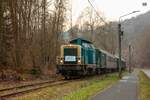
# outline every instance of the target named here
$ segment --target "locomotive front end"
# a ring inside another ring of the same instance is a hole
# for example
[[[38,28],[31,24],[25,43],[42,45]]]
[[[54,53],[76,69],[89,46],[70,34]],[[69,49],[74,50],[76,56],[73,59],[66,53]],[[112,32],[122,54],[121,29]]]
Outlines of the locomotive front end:
[[[76,45],[71,44],[67,45],[62,45],[61,48],[60,57],[57,57],[57,64],[60,65],[65,65],[63,64],[68,65],[81,64],[81,46],[80,45]]]
[[[60,55],[61,56],[57,57],[57,69],[58,73],[59,73],[66,77],[71,76],[75,76],[79,74],[78,72],[80,72],[81,68],[82,61],[81,60],[81,47],[82,46],[73,44],[69,44],[67,45],[62,45],[61,48]]]

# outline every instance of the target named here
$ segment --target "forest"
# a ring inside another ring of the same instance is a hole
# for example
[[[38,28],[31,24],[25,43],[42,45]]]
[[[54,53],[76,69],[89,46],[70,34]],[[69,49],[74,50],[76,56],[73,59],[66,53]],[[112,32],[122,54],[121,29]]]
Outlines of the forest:
[[[0,65],[2,69],[9,69],[21,72],[21,71],[25,72],[34,68],[40,70],[41,73],[46,74],[48,68],[53,70],[52,66],[53,67],[55,63],[55,58],[57,54],[57,51],[56,51],[59,46],[60,41],[59,40],[59,35],[64,29],[64,25],[66,13],[66,8],[67,0],[35,0],[1,0],[0,7]]]

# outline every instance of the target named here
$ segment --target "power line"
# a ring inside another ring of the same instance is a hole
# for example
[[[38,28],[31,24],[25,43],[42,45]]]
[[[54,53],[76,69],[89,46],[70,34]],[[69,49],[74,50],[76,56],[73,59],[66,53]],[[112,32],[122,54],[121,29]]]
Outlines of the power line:
[[[90,0],[88,0],[89,3],[94,10],[98,16],[98,18],[99,16],[102,21],[106,26],[107,28],[107,25],[110,25],[99,15],[99,11],[98,13],[97,11],[93,4],[92,4]],[[107,33],[111,32],[108,28],[108,31],[106,28],[105,31],[103,32],[109,32]]]
[[[96,13],[105,24],[107,25],[107,23],[99,14],[94,6],[91,2],[90,0],[88,0],[88,1],[91,6],[95,11]]]

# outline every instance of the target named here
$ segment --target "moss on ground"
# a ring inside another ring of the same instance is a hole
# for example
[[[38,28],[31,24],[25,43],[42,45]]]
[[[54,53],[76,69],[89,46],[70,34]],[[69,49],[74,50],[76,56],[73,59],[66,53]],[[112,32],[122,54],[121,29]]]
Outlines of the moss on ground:
[[[150,79],[142,72],[141,71],[139,76],[140,80],[140,100],[150,100]]]

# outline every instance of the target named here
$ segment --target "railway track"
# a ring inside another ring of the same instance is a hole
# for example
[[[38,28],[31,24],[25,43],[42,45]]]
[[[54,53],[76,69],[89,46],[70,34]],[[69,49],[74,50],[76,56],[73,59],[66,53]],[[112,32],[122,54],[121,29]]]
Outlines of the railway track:
[[[51,86],[60,85],[70,82],[68,81],[62,80],[58,80],[56,81],[47,81],[31,84],[22,85],[14,87],[13,87],[2,89],[0,91],[0,100],[4,100],[8,98],[9,97],[19,95],[33,91],[39,89]]]
[[[91,79],[92,75],[91,77],[81,78],[80,79],[66,80],[62,79],[58,80],[51,81],[53,80],[49,81],[37,82],[35,83],[27,84],[15,86],[2,89],[0,89],[0,100],[6,100],[10,98],[11,97],[12,97],[25,94],[26,93],[32,92],[32,91],[48,87],[54,86],[61,85],[71,82],[83,80],[87,80]]]

